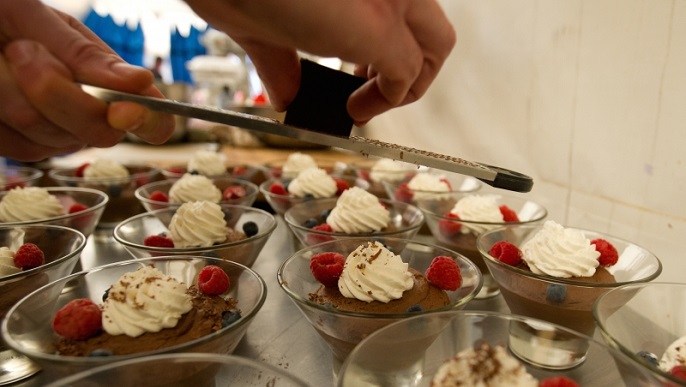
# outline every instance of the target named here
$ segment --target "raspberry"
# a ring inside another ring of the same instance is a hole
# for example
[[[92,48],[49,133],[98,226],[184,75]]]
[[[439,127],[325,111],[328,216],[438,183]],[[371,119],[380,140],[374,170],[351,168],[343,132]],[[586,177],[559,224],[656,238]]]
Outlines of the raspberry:
[[[234,167],[232,171],[232,174],[237,175],[243,175],[247,173],[247,169],[244,167],[236,166],[238,167]]]
[[[102,328],[102,312],[99,306],[94,303],[91,300],[84,298],[72,300],[57,311],[52,321],[52,328],[58,334],[70,340],[85,340],[97,334]]]
[[[178,167],[171,167],[166,170],[169,172],[169,173],[182,175],[184,174],[184,170],[182,168]]]
[[[363,170],[359,170],[358,173],[359,177],[366,181],[370,181],[371,179],[369,171]]]
[[[449,191],[452,191],[452,187],[449,181],[445,178],[442,178],[438,180],[442,182],[448,187]]]
[[[459,233],[461,229],[462,225],[460,222],[455,221],[447,219],[440,219],[438,223],[439,230],[441,234],[445,237],[451,237]],[[459,215],[449,212],[444,215],[444,217],[459,220]]]
[[[394,192],[395,200],[402,202],[409,203],[410,203],[413,197],[413,193],[408,187],[407,183],[401,183],[398,187]]]
[[[308,233],[307,238],[310,245],[326,242],[335,239],[329,236],[311,233]],[[330,225],[326,223],[323,223],[312,227],[312,230],[329,233],[334,232]]]
[[[501,205],[499,208],[501,213],[503,217],[503,221],[506,222],[519,222],[519,220],[518,216],[516,212],[506,205]]]
[[[452,258],[445,256],[436,256],[432,261],[425,274],[428,281],[432,284],[444,290],[449,290],[453,291],[458,289],[462,283],[462,278],[459,266],[457,264]]]
[[[551,377],[540,381],[539,387],[579,387],[579,385],[573,380],[568,377],[564,376],[557,376],[555,377]]]
[[[10,178],[6,184],[4,190],[8,191],[13,189],[16,188],[24,188],[28,185],[27,184],[23,182],[13,181]]]
[[[77,177],[83,177],[85,169],[90,166],[90,163],[85,163],[76,168],[76,169],[74,172],[74,176]]]
[[[506,241],[498,241],[490,248],[489,253],[492,256],[502,262],[512,266],[518,266],[522,261],[522,254],[518,247],[511,243]]]
[[[150,235],[144,239],[144,246],[154,247],[173,248],[174,244],[172,240],[166,236],[160,235]]]
[[[312,256],[310,263],[310,268],[311,272],[316,279],[326,287],[336,287],[338,283],[338,280],[342,272],[345,261],[345,257],[342,254],[333,252],[327,252],[321,253]]]
[[[234,200],[242,198],[246,196],[247,194],[245,188],[239,185],[233,185],[235,186],[230,186],[226,188],[223,192],[223,196],[224,200]]]
[[[618,259],[618,253],[615,247],[611,243],[606,240],[599,238],[591,241],[591,244],[595,245],[596,250],[601,254],[598,259],[601,266],[611,266],[617,263]]]
[[[29,270],[41,266],[45,261],[44,253],[38,246],[32,243],[25,243],[19,247],[14,255],[14,263],[17,268],[21,268],[23,270]]]
[[[69,207],[68,212],[70,214],[82,211],[87,210],[89,207],[83,204],[79,203],[74,203]]]
[[[670,374],[675,377],[681,380],[685,380],[686,382],[686,366],[682,365],[676,365],[670,370]]]
[[[269,192],[276,195],[288,195],[288,194],[283,184],[276,182],[271,185],[269,189]]]
[[[150,194],[149,199],[153,201],[164,202],[169,202],[169,198],[168,195],[161,191],[157,190],[155,191],[154,191]]]
[[[213,265],[208,265],[201,270],[198,276],[198,289],[208,295],[219,295],[224,293],[230,288],[230,280],[228,276],[220,267]]]
[[[350,186],[346,180],[335,178],[334,181],[336,182],[337,190],[336,195],[339,196],[346,190],[350,188]]]

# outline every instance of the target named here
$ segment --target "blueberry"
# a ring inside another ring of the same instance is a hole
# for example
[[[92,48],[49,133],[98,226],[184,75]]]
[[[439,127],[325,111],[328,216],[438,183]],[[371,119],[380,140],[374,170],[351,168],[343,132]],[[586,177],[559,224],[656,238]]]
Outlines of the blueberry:
[[[325,222],[328,217],[330,214],[332,210],[333,209],[327,209],[322,211],[321,216],[324,222]]]
[[[102,300],[103,302],[108,298],[111,288],[111,287],[106,289],[102,296]]]
[[[240,313],[237,311],[227,311],[222,314],[222,327],[226,327],[232,324],[240,319],[241,317]]]
[[[310,200],[314,199],[314,195],[310,193],[308,193],[303,196],[303,200]]]
[[[247,221],[249,222],[244,223],[242,227],[243,231],[246,235],[247,237],[251,237],[258,234],[259,230],[258,226],[255,222],[251,221]]]
[[[546,294],[547,300],[553,303],[561,303],[565,301],[567,291],[566,286],[558,284],[550,284],[547,288]]]
[[[314,218],[309,218],[303,223],[304,227],[311,229],[319,224],[318,220]]]
[[[416,304],[407,308],[406,312],[411,313],[416,312],[420,312],[424,310],[422,306],[417,304]]]
[[[121,195],[122,191],[122,186],[120,185],[111,185],[109,186],[108,187],[107,194],[111,197],[118,197]]]
[[[110,351],[105,349],[95,349],[89,353],[88,356],[91,357],[106,357],[111,356],[114,354]]]
[[[640,351],[636,353],[638,354],[637,355],[646,361],[650,364],[654,366],[658,366],[659,362],[657,358],[653,353],[646,351]]]
[[[199,175],[200,173],[199,171],[195,170],[192,170],[188,171],[189,174],[194,175]]]

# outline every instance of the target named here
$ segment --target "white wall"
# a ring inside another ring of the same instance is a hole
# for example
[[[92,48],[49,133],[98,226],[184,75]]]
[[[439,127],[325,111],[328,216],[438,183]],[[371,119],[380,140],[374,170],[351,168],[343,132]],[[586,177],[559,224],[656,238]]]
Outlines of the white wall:
[[[536,184],[530,195],[548,207],[551,218],[569,226],[586,227],[620,236],[645,246],[659,256],[665,266],[660,281],[686,282],[686,262],[682,237],[686,240],[686,132],[686,0],[443,0],[442,5],[456,26],[458,43],[438,79],[422,101],[374,119],[369,126],[369,136],[419,147],[513,169],[533,176]]]

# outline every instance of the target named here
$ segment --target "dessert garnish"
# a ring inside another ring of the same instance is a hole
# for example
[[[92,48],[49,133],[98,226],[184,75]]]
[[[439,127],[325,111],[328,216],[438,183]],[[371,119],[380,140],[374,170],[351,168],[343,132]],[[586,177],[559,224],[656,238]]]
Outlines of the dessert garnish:
[[[208,265],[201,270],[198,276],[198,289],[208,295],[219,295],[224,293],[230,288],[230,280],[228,276],[220,267],[213,265]]]
[[[249,238],[259,233],[259,229],[258,225],[254,222],[252,221],[248,221],[242,225],[242,229],[245,235]]]
[[[278,182],[274,182],[269,188],[269,192],[275,195],[281,195],[286,196],[289,194],[288,193],[284,185]]]
[[[102,312],[100,307],[89,299],[83,298],[79,298],[71,301],[57,311],[52,321],[52,326],[54,331],[65,338],[73,340],[85,340],[99,333],[102,329]]]
[[[233,185],[224,189],[222,196],[224,200],[234,200],[242,198],[246,196],[247,194],[245,188],[239,185]]]
[[[551,377],[540,381],[539,387],[579,387],[579,385],[573,380],[568,377],[564,376],[554,376],[556,377]]]
[[[496,195],[478,195],[474,194],[465,196],[456,202],[453,208],[442,216],[445,218],[440,219],[439,224],[440,229],[444,236],[449,237],[456,235],[458,231],[465,233],[471,232],[475,235],[479,235],[489,229],[495,227],[500,223],[515,222],[519,222],[516,212],[506,205],[499,205],[500,196]],[[465,223],[457,222],[462,219]]]
[[[150,200],[162,202],[169,202],[169,198],[168,195],[161,191],[157,190],[151,193],[149,197]]]
[[[342,254],[333,252],[324,252],[312,256],[310,263],[310,270],[315,278],[326,287],[337,287],[345,262],[345,258]]]
[[[686,366],[681,365],[677,365],[672,368],[669,372],[671,375],[679,379],[686,381]]]
[[[43,251],[36,245],[32,243],[24,243],[18,248],[13,257],[15,266],[24,270],[29,270],[40,266],[45,263],[45,259]]]
[[[402,183],[394,190],[394,194],[395,200],[402,202],[408,203],[412,201],[414,195],[412,191],[410,189],[407,183]]]
[[[503,221],[506,222],[518,222],[519,220],[517,213],[507,205],[502,205],[498,207],[500,211],[503,216]]]
[[[174,244],[173,240],[169,238],[164,235],[150,235],[144,239],[144,246],[154,247],[169,248],[174,248]]]
[[[90,166],[90,163],[84,163],[82,164],[74,170],[74,176],[77,177],[84,177],[84,170]]]
[[[618,259],[618,253],[615,247],[611,243],[603,239],[599,238],[591,241],[591,244],[595,245],[596,250],[601,254],[598,259],[601,266],[611,266],[617,263]]]
[[[346,190],[350,188],[350,186],[347,181],[344,180],[339,178],[334,178],[335,183],[337,188],[336,195],[339,196]]]
[[[518,266],[522,261],[522,253],[518,247],[511,243],[506,241],[497,241],[490,249],[488,254],[506,264],[513,266]]]
[[[333,240],[333,237],[314,233],[307,233],[307,237],[309,244],[316,244],[325,242]],[[326,223],[322,223],[312,227],[311,229],[317,231],[327,233],[332,233],[333,231],[332,227]]]
[[[453,220],[445,219],[440,219],[438,223],[439,230],[441,234],[446,237],[451,237],[458,234],[462,227],[462,223],[456,222],[460,219],[458,215],[451,212],[449,212],[443,216],[447,217],[445,218],[449,218]]]
[[[432,261],[429,267],[426,271],[425,276],[429,282],[440,289],[454,291],[461,287],[462,282],[462,278],[459,266],[452,258],[445,256],[437,256]]]
[[[68,212],[70,214],[82,211],[87,210],[89,207],[81,203],[74,203],[69,207]]]

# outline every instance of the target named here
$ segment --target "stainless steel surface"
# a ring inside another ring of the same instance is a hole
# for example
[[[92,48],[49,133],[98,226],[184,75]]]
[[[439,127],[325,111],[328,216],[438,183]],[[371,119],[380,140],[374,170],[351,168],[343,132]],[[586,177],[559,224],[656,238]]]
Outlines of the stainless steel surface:
[[[151,109],[187,117],[192,117],[208,121],[226,124],[260,132],[284,136],[313,143],[350,150],[365,156],[371,155],[393,159],[475,177],[494,187],[521,192],[529,192],[534,184],[531,178],[523,174],[498,167],[468,161],[457,157],[440,154],[356,136],[346,137],[337,136],[287,125],[273,119],[213,107],[201,106],[165,99],[148,97],[83,85],[85,91],[105,101],[129,101],[141,104]]]
[[[265,280],[268,289],[266,302],[257,315],[234,354],[258,360],[281,368],[306,380],[313,386],[334,386],[331,351],[279,286],[276,279],[276,273],[279,266],[296,248],[293,236],[281,217],[277,217],[278,225],[252,268]],[[133,258],[129,253],[110,236],[103,234],[91,236],[81,258],[81,264],[84,269]],[[465,309],[504,311],[508,310],[501,296],[499,296],[488,300],[472,300]],[[52,380],[51,375],[45,372],[41,372],[15,385],[28,387],[41,386]],[[431,238],[426,235],[419,238]]]

